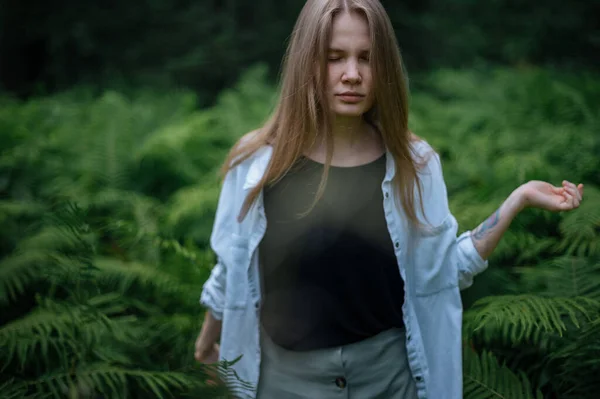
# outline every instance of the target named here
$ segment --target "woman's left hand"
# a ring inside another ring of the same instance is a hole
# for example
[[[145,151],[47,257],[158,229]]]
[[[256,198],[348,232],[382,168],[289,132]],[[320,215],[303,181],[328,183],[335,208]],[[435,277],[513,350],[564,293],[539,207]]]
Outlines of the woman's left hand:
[[[520,195],[524,207],[530,207],[543,209],[556,212],[563,211],[568,211],[579,207],[583,197],[583,184],[576,185],[567,181],[562,181],[562,187],[556,187],[549,183],[542,181],[530,181],[521,186],[517,189]]]

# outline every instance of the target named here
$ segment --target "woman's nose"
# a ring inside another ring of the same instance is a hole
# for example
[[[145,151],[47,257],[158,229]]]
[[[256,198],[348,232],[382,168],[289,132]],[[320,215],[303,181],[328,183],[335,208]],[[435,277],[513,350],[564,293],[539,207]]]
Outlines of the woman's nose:
[[[343,77],[343,80],[349,83],[359,83],[361,78],[360,75],[356,62],[355,62],[351,60],[347,62]]]

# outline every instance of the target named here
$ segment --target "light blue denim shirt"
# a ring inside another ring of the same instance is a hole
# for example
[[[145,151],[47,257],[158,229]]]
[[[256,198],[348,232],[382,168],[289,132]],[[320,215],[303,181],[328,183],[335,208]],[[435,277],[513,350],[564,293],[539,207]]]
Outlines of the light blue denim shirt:
[[[391,182],[395,174],[395,163],[389,150],[386,155],[386,174],[382,182],[383,204],[388,230],[393,243],[400,273],[405,283],[403,313],[406,332],[406,344],[410,367],[416,382],[419,399],[462,399],[462,349],[461,345],[462,305],[459,290],[470,286],[475,275],[486,269],[487,265],[474,247],[469,230],[457,237],[458,225],[448,206],[447,193],[439,157],[424,140],[414,145],[413,155],[420,157],[431,151],[432,155],[420,173],[425,213],[417,212],[418,217],[432,227],[420,232],[409,226]],[[256,387],[259,380],[261,356],[259,318],[261,300],[258,247],[267,227],[262,192],[241,224],[236,219],[245,196],[261,179],[271,158],[273,148],[265,146],[228,173],[222,187],[211,238],[211,245],[218,260],[203,288],[200,303],[207,307],[222,324],[220,359],[231,360],[243,356],[233,367],[239,378]],[[252,399],[255,395],[248,393],[242,397]]]

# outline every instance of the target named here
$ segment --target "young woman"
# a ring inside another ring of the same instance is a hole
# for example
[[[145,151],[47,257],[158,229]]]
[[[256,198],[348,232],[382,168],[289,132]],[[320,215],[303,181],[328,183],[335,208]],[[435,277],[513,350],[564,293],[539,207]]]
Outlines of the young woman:
[[[579,207],[584,188],[565,181],[560,188],[541,181],[531,181],[515,189],[497,211],[473,231],[457,236],[457,222],[450,212],[439,157],[426,142],[408,131],[408,106],[406,77],[390,20],[378,0],[309,0],[302,10],[291,37],[284,63],[279,103],[268,124],[240,139],[224,164],[224,180],[211,239],[218,261],[203,289],[200,302],[209,309],[196,344],[196,360],[206,363],[241,358],[233,367],[240,379],[253,385],[257,390],[239,394],[243,397],[284,399],[375,398],[397,399],[430,398],[462,398],[461,321],[462,308],[459,290],[471,286],[473,277],[487,268],[487,259],[516,214],[527,206],[562,212]]]

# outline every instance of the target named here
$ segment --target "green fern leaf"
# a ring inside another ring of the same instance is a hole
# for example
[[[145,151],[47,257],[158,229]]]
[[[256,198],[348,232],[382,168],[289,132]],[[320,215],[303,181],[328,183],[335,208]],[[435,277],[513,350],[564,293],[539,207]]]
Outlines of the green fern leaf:
[[[480,356],[472,350],[464,349],[464,399],[542,399],[542,393],[538,390],[533,396],[533,390],[529,381],[523,373],[515,373],[509,369],[504,365],[500,366],[492,353],[484,351]]]
[[[204,242],[208,243],[218,199],[219,187],[217,178],[197,185],[185,187],[173,194],[167,206],[166,219],[166,227],[176,236],[188,236],[200,242]]]
[[[40,203],[28,201],[22,201],[0,200],[0,222],[4,222],[7,218],[22,217],[30,217],[41,216],[45,210],[44,205]]]
[[[108,303],[107,309],[102,309],[101,302],[107,298],[95,298],[88,304],[63,303],[46,300],[36,309],[23,317],[0,327],[0,346],[5,348],[0,354],[3,359],[3,367],[7,367],[15,358],[22,369],[27,362],[52,358],[48,354],[51,349],[55,352],[64,356],[70,353],[77,353],[83,346],[92,347],[94,343],[100,342],[109,331],[113,340],[130,341],[131,327],[131,323],[136,319],[128,316],[116,317],[109,317],[108,311],[121,311],[120,307],[115,309],[114,304]],[[41,357],[33,356],[39,349]]]
[[[600,301],[600,260],[596,260],[589,258],[570,256],[563,256],[551,260],[534,268],[528,267],[514,269],[521,277],[521,282],[530,287],[538,287],[536,291],[542,294],[551,296],[578,297],[587,297],[595,300]]]
[[[27,251],[29,252],[12,255],[0,261],[0,304],[6,304],[17,299],[19,295],[23,293],[26,287],[35,281],[44,277],[40,272],[47,263],[48,259],[48,254],[42,251]]]
[[[171,398],[174,392],[188,392],[201,389],[204,385],[202,376],[192,372],[159,371],[139,370],[102,363],[93,363],[79,366],[70,372],[58,371],[47,374],[29,383],[39,394],[51,393],[54,398],[63,399],[68,391],[77,396],[98,393],[111,398],[130,398],[130,392],[138,387],[146,393],[144,397],[161,398]]]
[[[600,190],[593,187],[586,187],[584,194],[585,197],[578,209],[565,215],[560,225],[560,230],[564,237],[559,247],[560,250],[564,250],[567,254],[583,256],[600,256],[600,207],[597,206],[600,202]]]
[[[555,384],[558,391],[562,393],[560,397],[566,399],[596,398],[600,389],[600,380],[598,377],[600,374],[600,316],[580,330],[578,334],[573,336],[566,345],[550,354],[550,358],[559,365],[559,370]]]
[[[148,289],[157,289],[164,294],[170,293],[178,295],[192,293],[193,289],[187,286],[171,275],[156,268],[151,266],[136,262],[124,262],[117,259],[109,258],[97,258],[93,263],[98,269],[97,281],[102,284],[108,286],[118,287],[119,292],[125,293],[135,284]],[[189,290],[184,289],[189,288]]]
[[[30,396],[27,396],[27,385],[21,382],[16,381],[12,378],[0,384],[0,391],[3,399],[22,399],[26,397],[30,398]]]
[[[500,332],[505,342],[514,343],[530,339],[540,331],[562,335],[568,328],[567,321],[576,327],[580,326],[581,321],[588,320],[600,307],[600,302],[589,298],[581,297],[574,298],[562,297],[547,298],[531,295],[509,295],[487,297],[479,300],[464,315],[464,329],[466,334],[478,334],[489,340]]]

